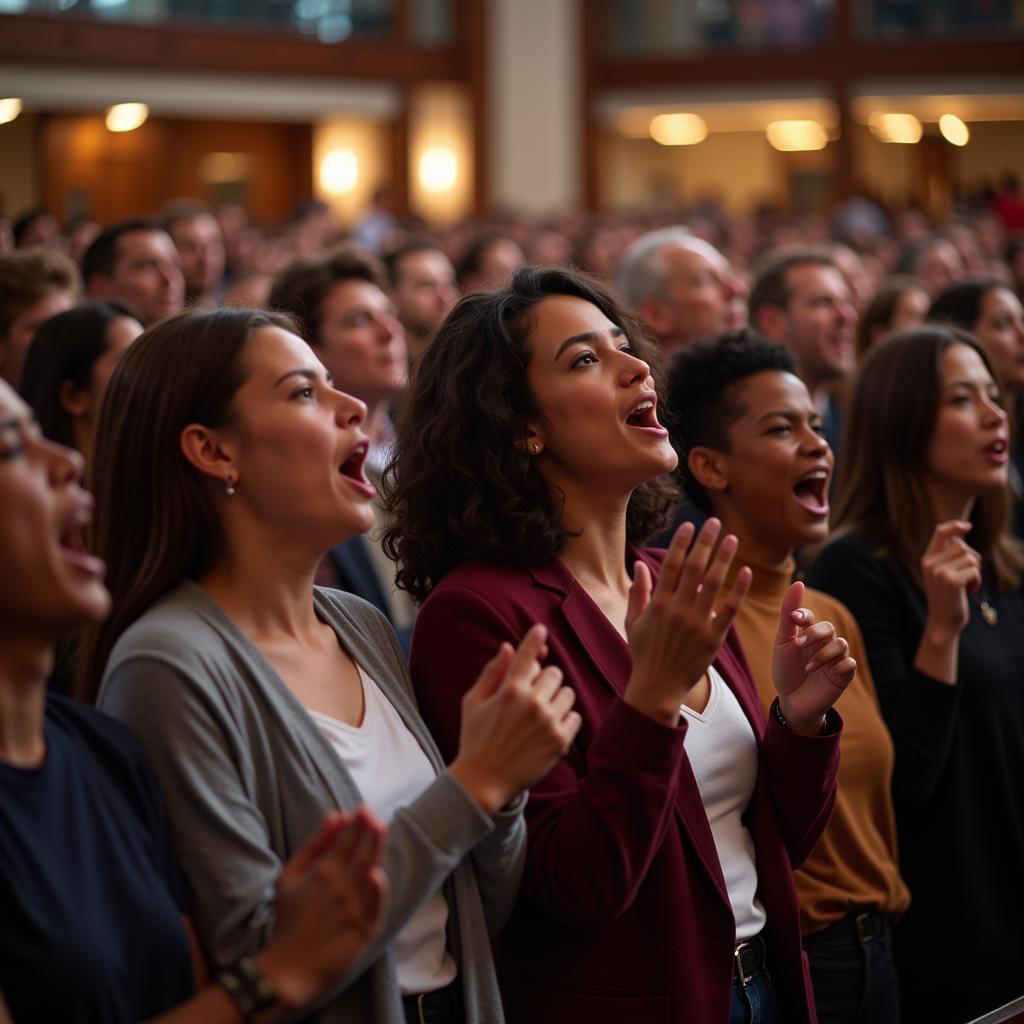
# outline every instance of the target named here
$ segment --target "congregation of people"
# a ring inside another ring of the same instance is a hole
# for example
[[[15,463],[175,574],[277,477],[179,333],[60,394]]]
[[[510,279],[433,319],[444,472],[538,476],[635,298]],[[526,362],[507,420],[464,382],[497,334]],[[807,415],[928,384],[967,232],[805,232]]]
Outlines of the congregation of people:
[[[965,1024],[1024,996],[1024,442],[1024,200],[1012,182],[963,200],[945,221],[857,197],[820,216],[729,213],[714,202],[658,214],[496,218],[435,231],[380,204],[347,231],[318,200],[303,202],[280,230],[254,224],[243,208],[177,200],[149,217],[65,224],[38,208],[0,227],[0,1022],[364,1022],[368,1024],[695,1024]]]

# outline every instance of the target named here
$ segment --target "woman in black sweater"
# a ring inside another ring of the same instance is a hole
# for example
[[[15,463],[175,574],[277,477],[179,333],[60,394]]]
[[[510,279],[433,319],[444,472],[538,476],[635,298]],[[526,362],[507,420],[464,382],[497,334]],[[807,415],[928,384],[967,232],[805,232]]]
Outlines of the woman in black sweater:
[[[836,533],[813,567],[809,583],[843,600],[859,620],[883,710],[896,747],[894,786],[902,869],[913,902],[896,936],[905,1020],[961,1024],[1024,993],[1024,932],[1019,926],[1024,897],[1024,605],[1020,584],[1024,554],[1007,533],[1009,432],[1002,396],[984,349],[970,336],[952,329],[927,327],[893,337],[869,353],[857,383],[847,427],[835,512]]]

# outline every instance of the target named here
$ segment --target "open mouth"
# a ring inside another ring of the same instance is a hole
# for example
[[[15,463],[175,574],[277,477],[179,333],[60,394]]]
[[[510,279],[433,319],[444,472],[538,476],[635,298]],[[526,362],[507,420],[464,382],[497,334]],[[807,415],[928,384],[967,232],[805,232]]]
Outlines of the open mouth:
[[[1008,441],[1004,438],[998,438],[984,449],[985,454],[994,461],[1000,463],[1005,463],[1008,459]]]
[[[67,562],[87,575],[101,579],[105,572],[105,562],[87,552],[84,540],[84,532],[91,520],[91,514],[89,506],[85,504],[79,504],[74,508],[65,521],[58,536],[58,544]]]
[[[817,517],[827,516],[829,511],[827,491],[829,475],[827,469],[817,469],[800,478],[793,487],[793,492],[799,505],[806,511]]]
[[[371,497],[376,493],[374,488],[365,477],[363,470],[369,448],[368,441],[361,441],[341,464],[338,472],[366,497]]]
[[[652,396],[645,396],[629,412],[625,420],[626,424],[632,428],[652,430],[662,433],[666,432],[664,427],[659,423],[656,413],[656,398]]]

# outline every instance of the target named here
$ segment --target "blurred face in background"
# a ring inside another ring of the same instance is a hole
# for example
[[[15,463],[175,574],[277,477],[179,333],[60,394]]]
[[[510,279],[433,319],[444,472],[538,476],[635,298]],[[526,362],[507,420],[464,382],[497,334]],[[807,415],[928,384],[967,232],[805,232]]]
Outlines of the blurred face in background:
[[[197,299],[215,292],[223,280],[225,265],[225,250],[220,227],[216,219],[209,213],[200,214],[175,221],[169,230],[179,254],[187,299],[191,303]]]
[[[983,297],[980,306],[978,319],[972,331],[983,344],[1005,388],[1014,394],[1024,393],[1024,314],[1021,302],[1008,287],[991,288]]]
[[[459,297],[453,265],[439,248],[408,252],[402,257],[395,274],[395,283],[390,293],[398,318],[406,329],[410,343],[410,355],[415,356],[419,351],[412,351],[412,342],[419,348],[434,334]]]
[[[913,328],[923,323],[927,317],[930,303],[927,293],[921,289],[909,288],[900,294],[894,308],[890,324],[885,333],[895,333]]]
[[[405,387],[407,365],[404,331],[387,296],[373,283],[358,278],[339,282],[327,295],[321,307],[320,331],[315,348],[317,355],[332,376],[335,386],[372,406],[388,401]]]
[[[95,275],[88,284],[91,292],[96,298],[120,301],[139,313],[142,323],[147,326],[166,316],[180,311],[184,305],[184,284],[178,252],[170,236],[164,230],[136,230],[125,232],[118,240],[116,258],[111,276]]]
[[[746,298],[747,287],[718,250],[702,240],[695,238],[684,243],[670,243],[659,253],[665,280],[660,294],[641,301],[637,310],[654,331],[666,351],[676,350],[694,340],[743,327],[747,321]]]
[[[771,338],[788,346],[799,361],[801,377],[813,394],[821,384],[848,376],[854,365],[854,333],[856,317],[847,286],[838,269],[825,264],[803,263],[790,267],[786,273],[788,298],[785,310],[775,306],[766,306],[758,310],[758,328]]]
[[[48,319],[72,307],[76,298],[70,290],[54,289],[21,310],[13,319],[5,335],[0,338],[0,376],[16,389],[20,382],[25,358],[38,327]]]
[[[914,276],[918,278],[927,292],[934,297],[950,286],[963,278],[965,274],[963,261],[958,251],[950,242],[940,239],[929,244],[919,256],[914,268]]]

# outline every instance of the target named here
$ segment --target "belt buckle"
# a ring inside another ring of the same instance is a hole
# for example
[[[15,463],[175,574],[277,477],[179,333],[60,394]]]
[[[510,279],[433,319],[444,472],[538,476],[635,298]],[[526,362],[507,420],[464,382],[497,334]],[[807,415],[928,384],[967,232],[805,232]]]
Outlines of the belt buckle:
[[[855,919],[855,925],[858,940],[863,944],[878,936],[881,932],[871,912],[864,912],[857,915]]]
[[[744,990],[747,988],[750,977],[746,973],[743,966],[742,953],[748,946],[749,942],[744,942],[737,946],[734,953],[734,961],[736,974]]]

